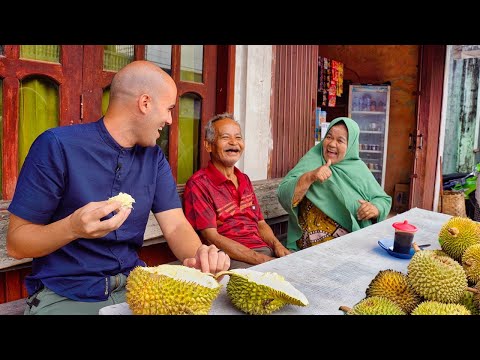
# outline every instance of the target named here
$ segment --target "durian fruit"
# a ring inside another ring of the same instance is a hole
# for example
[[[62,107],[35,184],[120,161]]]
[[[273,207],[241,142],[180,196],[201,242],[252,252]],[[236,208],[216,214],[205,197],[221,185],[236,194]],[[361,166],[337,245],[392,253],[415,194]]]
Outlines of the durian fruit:
[[[129,194],[121,192],[118,195],[111,197],[107,200],[109,201],[107,202],[118,201],[124,206],[128,208],[133,208],[133,205],[131,204],[135,203],[135,201],[133,197]]]
[[[432,252],[438,256],[444,256],[452,259],[454,258],[451,258],[448,254],[441,250],[435,249],[437,250],[428,250]]]
[[[412,311],[411,315],[471,315],[471,312],[464,306],[460,304],[447,304],[439,302],[433,301],[426,301],[421,303]]]
[[[480,281],[480,244],[476,244],[471,246],[466,249],[462,256],[462,265],[465,271],[467,278],[470,283],[475,284]]]
[[[467,288],[468,284],[465,272],[460,264],[451,258],[438,253],[434,250],[422,250],[416,252],[408,264],[407,278],[408,282],[416,293],[427,300],[438,301],[444,303],[457,303],[460,299]]]
[[[407,277],[404,273],[389,269],[380,271],[370,283],[366,291],[366,297],[380,296],[389,299],[401,307],[404,312],[409,313],[421,302],[421,297],[416,294],[408,282]]]
[[[473,294],[473,303],[477,310],[480,311],[480,282],[478,282],[473,289],[469,288],[468,291],[471,291]]]
[[[216,279],[209,274],[204,273],[199,270],[180,265],[174,265],[165,264],[154,267],[145,267],[137,266],[130,273],[127,279],[126,288],[126,301],[133,313],[138,315],[149,314],[155,315],[160,314],[172,315],[183,314],[190,314],[201,315],[208,314],[214,299],[218,296],[221,286]]]
[[[462,217],[452,217],[445,223],[443,225],[439,233],[439,242],[443,251],[456,260],[460,262],[464,252],[469,246],[480,243],[480,229],[474,221],[468,218]]]
[[[359,302],[352,308],[342,306],[338,309],[349,315],[406,315],[406,313],[401,309],[399,305],[388,299],[384,297],[378,296],[373,296],[365,298]]]
[[[298,290],[292,285],[282,276],[273,272],[260,272],[248,269],[235,269],[218,273],[217,277],[224,275],[229,275],[230,277],[226,288],[227,294],[233,305],[240,310],[248,314],[256,315],[269,314],[281,308],[287,304],[291,304],[299,306],[307,306],[309,303],[305,295]]]
[[[462,297],[458,303],[464,306],[470,311],[472,315],[480,315],[480,310],[475,306],[474,299],[474,293],[471,293],[473,292],[466,290],[468,291],[465,291]]]

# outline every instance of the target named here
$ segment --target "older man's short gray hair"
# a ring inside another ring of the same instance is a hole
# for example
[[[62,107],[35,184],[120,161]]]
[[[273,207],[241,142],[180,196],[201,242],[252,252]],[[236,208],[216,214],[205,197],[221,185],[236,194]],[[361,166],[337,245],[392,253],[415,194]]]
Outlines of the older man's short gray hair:
[[[238,122],[233,116],[233,114],[225,112],[225,113],[215,115],[215,116],[210,119],[207,123],[205,127],[205,140],[209,143],[213,143],[215,140],[215,129],[213,125],[214,122],[225,119],[231,119],[236,122],[238,123]]]

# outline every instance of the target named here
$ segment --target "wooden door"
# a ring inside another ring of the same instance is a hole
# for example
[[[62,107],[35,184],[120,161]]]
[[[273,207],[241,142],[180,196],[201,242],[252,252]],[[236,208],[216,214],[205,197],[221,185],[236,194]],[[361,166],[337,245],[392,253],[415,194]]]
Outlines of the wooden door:
[[[414,153],[414,162],[412,174],[412,179],[410,187],[409,208],[417,207],[429,210],[437,210],[433,208],[436,173],[438,164],[438,145],[439,139],[444,77],[446,50],[446,45],[425,45],[420,48],[417,112],[417,124],[416,133],[411,135],[411,149]]]

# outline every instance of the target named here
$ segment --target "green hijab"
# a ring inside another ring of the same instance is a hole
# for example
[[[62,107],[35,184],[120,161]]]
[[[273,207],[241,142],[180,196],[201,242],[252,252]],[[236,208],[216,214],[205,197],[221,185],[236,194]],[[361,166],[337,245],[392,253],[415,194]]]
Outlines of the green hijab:
[[[359,139],[360,131],[357,123],[352,119],[345,117],[340,117],[333,120],[330,124],[327,131],[340,122],[346,125],[348,132],[348,145],[344,159],[337,163],[330,166],[332,176],[326,181],[322,183],[315,181],[310,187],[305,196],[317,207],[343,227],[351,232],[365,227],[372,224],[371,220],[357,221],[356,212],[360,206],[359,199],[368,201],[375,205],[379,211],[378,222],[384,220],[390,211],[392,199],[386,194],[364,162],[359,158]],[[289,215],[287,241],[286,247],[289,249],[298,250],[296,242],[301,236],[302,232],[298,222],[298,207],[291,207],[295,188],[299,179],[304,173],[314,170],[326,163],[323,154],[323,140],[318,144],[310,149],[299,161],[295,167],[286,175],[280,184],[277,193],[279,201]]]

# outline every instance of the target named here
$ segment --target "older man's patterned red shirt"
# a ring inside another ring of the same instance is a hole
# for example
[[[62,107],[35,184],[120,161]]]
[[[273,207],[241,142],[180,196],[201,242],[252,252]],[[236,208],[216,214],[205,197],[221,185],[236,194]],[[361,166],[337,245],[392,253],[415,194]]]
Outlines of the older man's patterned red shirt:
[[[185,215],[195,230],[199,231],[208,228],[217,228],[218,233],[242,244],[251,249],[268,246],[260,237],[258,226],[258,222],[264,219],[251,182],[248,176],[235,167],[234,172],[238,180],[238,190],[232,181],[228,179],[209,161],[208,166],[196,172],[186,183],[183,199]]]

